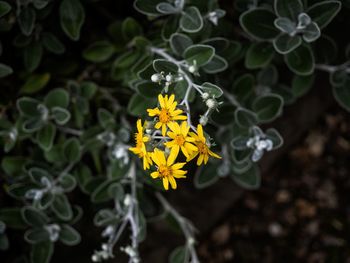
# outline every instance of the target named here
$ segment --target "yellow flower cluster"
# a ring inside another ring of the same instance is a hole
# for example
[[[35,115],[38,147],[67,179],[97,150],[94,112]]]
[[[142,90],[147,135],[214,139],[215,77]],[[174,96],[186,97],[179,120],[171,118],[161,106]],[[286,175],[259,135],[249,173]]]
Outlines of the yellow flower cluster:
[[[210,145],[203,133],[203,127],[199,124],[196,130],[191,131],[187,121],[187,117],[181,109],[177,108],[177,103],[173,94],[168,97],[168,95],[162,96],[161,94],[158,96],[159,106],[153,109],[147,110],[149,116],[154,118],[154,123],[150,122],[145,122],[143,126],[140,118],[137,122],[137,131],[135,138],[136,146],[129,149],[141,159],[143,159],[143,169],[148,170],[154,163],[156,171],[151,173],[151,177],[155,179],[158,178],[162,179],[163,185],[167,191],[169,188],[169,182],[173,190],[177,188],[176,179],[182,178],[186,178],[187,171],[181,170],[186,163],[197,157],[197,165],[206,164],[211,156],[217,158],[222,158],[210,150]],[[179,155],[180,151],[183,153],[185,162],[175,162]],[[145,129],[149,130],[145,135]]]

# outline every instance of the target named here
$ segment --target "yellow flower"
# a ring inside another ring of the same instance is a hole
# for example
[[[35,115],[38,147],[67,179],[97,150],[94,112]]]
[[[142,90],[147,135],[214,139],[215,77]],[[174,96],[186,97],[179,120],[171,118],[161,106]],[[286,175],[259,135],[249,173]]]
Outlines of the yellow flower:
[[[187,163],[176,163],[174,164],[176,157],[176,156],[173,151],[170,154],[166,160],[166,158],[164,152],[156,148],[152,154],[151,156],[153,160],[157,166],[157,171],[151,173],[151,177],[155,179],[156,178],[161,178],[164,186],[165,190],[169,190],[169,182],[173,190],[177,188],[177,184],[176,183],[175,178],[186,178],[185,174],[188,172],[180,169]]]
[[[182,115],[183,111],[179,109],[176,109],[177,103],[175,100],[175,97],[173,93],[168,99],[168,94],[167,96],[166,94],[164,98],[160,93],[158,96],[160,107],[161,108],[147,109],[149,116],[154,117],[154,116],[158,116],[158,121],[155,125],[155,128],[158,129],[162,128],[162,135],[165,136],[166,134],[166,127],[172,122],[178,120],[186,120],[187,118],[186,116]]]
[[[202,125],[201,127],[200,123],[197,127],[197,134],[190,132],[190,136],[195,139],[195,144],[198,149],[198,150],[191,155],[187,160],[187,162],[199,155],[198,159],[197,160],[197,164],[198,166],[202,164],[204,160],[204,164],[207,164],[209,157],[210,156],[221,159],[221,157],[210,150],[206,142],[206,138],[204,137]]]
[[[145,143],[149,141],[149,137],[148,136],[144,136],[143,132],[143,128],[142,123],[140,118],[137,122],[137,129],[138,131],[139,132],[135,133],[135,138],[136,146],[134,147],[129,148],[129,150],[133,152],[134,154],[138,155],[138,157],[143,159],[143,166],[144,170],[149,169],[151,164],[152,164],[152,160],[149,153],[147,152]]]
[[[193,152],[198,150],[197,147],[190,143],[195,141],[195,139],[189,136],[189,131],[190,127],[188,126],[187,122],[183,121],[180,126],[178,123],[174,122],[168,124],[168,128],[169,127],[171,131],[168,131],[167,134],[172,140],[168,142],[164,143],[166,147],[171,148],[171,152],[175,152],[173,154],[177,156],[179,152],[180,149],[187,158],[189,158],[189,155]]]

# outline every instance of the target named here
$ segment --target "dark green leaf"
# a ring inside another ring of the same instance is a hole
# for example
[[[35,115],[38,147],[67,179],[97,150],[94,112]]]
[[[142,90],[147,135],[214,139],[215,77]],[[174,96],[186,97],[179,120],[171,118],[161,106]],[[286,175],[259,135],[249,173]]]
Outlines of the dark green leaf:
[[[53,107],[52,110],[51,114],[53,118],[58,125],[63,125],[67,123],[70,119],[71,115],[69,111],[63,108],[59,107]]]
[[[270,40],[276,37],[279,33],[278,29],[274,26],[274,21],[276,17],[274,13],[266,9],[260,8],[256,8],[245,12],[240,17],[240,23],[244,30],[252,36],[258,39],[266,40]]]
[[[164,1],[165,0],[137,0],[134,2],[134,6],[136,10],[146,15],[151,16],[156,16],[160,15],[156,8],[157,4]]]
[[[341,8],[341,2],[339,1],[327,0],[326,1],[322,1],[315,4],[309,8],[307,12],[308,14],[311,18],[313,22],[316,22],[320,29],[321,29],[327,26],[339,12]]]
[[[51,123],[47,123],[37,134],[37,138],[36,136],[39,146],[45,151],[49,151],[52,147],[56,133],[56,126],[55,126]]]
[[[232,177],[235,182],[240,186],[246,189],[251,190],[259,188],[261,183],[261,178],[259,168],[258,170],[257,166],[253,165],[245,172],[240,174],[233,174]]]
[[[181,33],[175,33],[171,35],[170,40],[170,45],[174,53],[175,53],[180,56],[182,56],[184,52],[189,46],[193,45],[193,40],[186,35]]]
[[[278,16],[282,17],[286,17],[296,22],[297,20],[298,22],[298,15],[303,12],[303,5],[301,1],[299,0],[275,0],[275,10]]]
[[[180,28],[184,31],[189,33],[193,33],[197,32],[201,30],[203,26],[203,22],[201,14],[197,7],[193,6],[190,6],[184,10],[180,19]]]
[[[274,56],[274,51],[270,43],[262,42],[258,42],[260,43],[253,43],[249,48],[247,51],[245,59],[245,66],[249,69],[254,69],[261,68],[265,67],[270,63]]]
[[[0,78],[6,77],[7,76],[13,73],[13,69],[10,67],[4,64],[0,63]]]
[[[129,113],[134,116],[139,116],[146,115],[147,113],[147,109],[155,107],[157,100],[155,99],[144,99],[146,98],[142,96],[137,94],[134,94],[131,98],[130,100],[127,108]]]
[[[203,66],[203,70],[207,73],[211,74],[215,74],[223,71],[227,69],[228,65],[227,61],[223,57],[216,55],[214,55],[214,56],[208,63]]]
[[[1,208],[0,211],[0,220],[4,222],[6,225],[8,227],[16,229],[24,229],[26,226],[26,222],[24,222],[24,221],[21,214],[21,209],[16,207],[16,208],[10,207],[12,208]]]
[[[169,259],[169,263],[181,263],[188,262],[188,252],[186,252],[186,248],[181,246],[173,250],[171,254],[170,255]]]
[[[26,231],[24,235],[24,238],[28,243],[33,244],[37,244],[46,241],[48,241],[50,236],[49,237],[49,233],[43,228],[34,228]]]
[[[221,97],[223,94],[223,92],[221,88],[211,83],[207,82],[206,82],[201,85],[203,91],[208,93],[211,96],[217,98]]]
[[[65,174],[59,177],[59,183],[61,187],[62,187],[65,192],[69,192],[73,190],[76,186],[76,181],[74,177],[72,175],[68,174]]]
[[[65,224],[63,225],[61,225],[60,237],[59,238],[62,243],[68,246],[73,246],[79,244],[81,240],[81,237],[79,233],[73,228],[69,225]]]
[[[81,155],[82,153],[80,143],[78,139],[76,138],[69,138],[64,144],[63,149],[66,160],[71,163],[75,163],[79,161],[81,159]]]
[[[42,58],[43,50],[41,43],[40,43],[36,41],[34,42],[33,42],[29,45],[25,47],[23,51],[25,53],[23,54],[24,64],[25,68],[30,72],[32,72],[38,67],[40,63]]]
[[[153,67],[158,73],[163,72],[166,74],[170,73],[173,74],[177,74],[179,69],[179,67],[175,64],[167,60],[163,59],[157,59],[153,61]]]
[[[340,105],[348,111],[350,111],[350,84],[350,79],[348,78],[347,82],[345,85],[337,87],[333,87],[333,93],[335,98]]]
[[[254,111],[257,115],[259,121],[262,122],[269,122],[275,119],[281,115],[283,107],[283,99],[281,96],[273,94],[269,94],[271,95],[267,95],[259,97],[254,101],[253,105],[253,109]]]
[[[304,76],[295,75],[293,78],[292,83],[292,91],[294,96],[299,97],[303,96],[305,94],[310,90],[313,85],[314,81],[314,75]]]
[[[125,40],[129,41],[136,37],[140,35],[142,35],[142,28],[140,25],[134,18],[129,17],[125,19],[122,24],[122,33]]]
[[[31,263],[49,263],[51,260],[53,253],[54,247],[53,243],[49,242],[50,241],[46,241],[34,245],[33,244],[30,256]]]
[[[219,180],[219,176],[217,172],[218,165],[215,165],[210,163],[204,168],[206,169],[198,169],[195,175],[194,180],[194,184],[196,188],[201,189],[208,187],[212,185]]]
[[[246,127],[248,128],[253,126],[257,124],[257,114],[249,110],[242,108],[238,108],[235,112],[235,119],[237,124],[242,127]]]
[[[11,11],[11,7],[8,3],[4,1],[0,1],[0,18],[2,17]]]
[[[61,219],[65,221],[71,220],[73,216],[72,208],[66,195],[62,194],[56,194],[53,202],[51,206],[52,209],[56,216]]]
[[[29,206],[27,207],[23,207],[21,210],[21,214],[24,221],[29,225],[35,227],[41,227],[47,224],[49,221],[48,217],[41,211]]]
[[[147,98],[153,99],[151,98],[156,98],[158,94],[160,94],[162,90],[161,86],[156,83],[149,81],[143,81],[137,84],[136,85],[136,89],[138,92],[138,93]]]
[[[314,62],[314,57],[313,52],[310,47],[305,45],[301,45],[296,49],[289,53],[285,55],[285,61],[290,70],[299,75],[303,75],[303,76],[312,74],[314,70],[315,65]]]
[[[113,44],[108,41],[99,41],[92,44],[86,49],[83,52],[83,56],[86,60],[97,63],[106,61],[107,60],[113,55],[115,50]]]
[[[69,93],[65,90],[62,88],[58,88],[51,90],[46,96],[43,103],[50,109],[51,109],[55,107],[67,108],[69,103]]]
[[[184,57],[189,64],[192,65],[202,66],[208,63],[213,57],[215,53],[215,51],[213,47],[207,45],[203,45],[199,44],[197,45],[193,45],[187,48],[184,52]]]
[[[26,94],[32,94],[37,92],[44,88],[49,82],[51,77],[49,73],[45,73],[43,74],[39,74],[31,75],[27,80],[20,90],[21,93]]]
[[[300,36],[294,36],[292,37],[287,34],[282,34],[273,40],[273,45],[276,51],[281,54],[287,54],[291,52],[297,48],[302,44],[302,40]]]
[[[85,12],[83,7],[79,0],[63,0],[60,5],[60,20],[61,26],[66,35],[72,39],[72,40],[77,41],[80,37],[80,32],[85,19]]]
[[[65,51],[65,47],[61,41],[54,35],[51,33],[47,32],[42,34],[42,43],[45,48],[49,51],[55,54],[63,54]]]
[[[18,23],[23,34],[27,36],[31,35],[33,31],[35,23],[36,17],[36,13],[34,9],[30,6],[24,6],[24,7],[20,9],[20,12],[18,18]]]

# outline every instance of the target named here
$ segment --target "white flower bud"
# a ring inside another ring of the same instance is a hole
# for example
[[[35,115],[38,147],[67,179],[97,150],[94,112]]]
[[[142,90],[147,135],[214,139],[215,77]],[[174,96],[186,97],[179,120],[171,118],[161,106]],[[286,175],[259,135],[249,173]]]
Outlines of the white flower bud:
[[[107,251],[108,249],[108,244],[104,243],[103,243],[101,247],[103,249],[101,250]]]
[[[192,65],[188,67],[189,72],[191,73],[195,73],[197,70],[197,68],[193,65]]]
[[[173,81],[173,77],[170,72],[167,76],[166,74],[165,80],[170,83]]]
[[[202,99],[205,100],[209,99],[210,95],[209,93],[205,92],[202,94],[201,95]]]
[[[200,117],[199,123],[203,126],[205,126],[208,122],[208,117],[204,115]]]
[[[190,246],[193,246],[195,243],[195,239],[193,237],[189,237],[187,240],[187,244]]]
[[[215,109],[217,106],[217,101],[214,99],[208,99],[206,102],[207,107],[210,109]]]
[[[152,129],[147,129],[144,131],[148,134],[151,134],[152,133]]]
[[[130,206],[132,202],[132,198],[131,198],[130,194],[126,194],[124,200],[124,205],[126,206]]]
[[[153,74],[151,77],[151,81],[154,82],[160,82],[161,80],[162,79],[160,74],[156,73],[157,74]]]
[[[98,256],[95,254],[93,254],[91,258],[92,261],[95,262],[99,262],[100,261]]]

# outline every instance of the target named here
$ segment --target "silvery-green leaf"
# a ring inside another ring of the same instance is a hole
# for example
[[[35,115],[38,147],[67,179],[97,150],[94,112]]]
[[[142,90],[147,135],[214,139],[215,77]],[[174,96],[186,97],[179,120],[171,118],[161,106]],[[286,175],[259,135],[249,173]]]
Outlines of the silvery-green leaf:
[[[164,2],[157,4],[156,8],[159,13],[166,14],[173,14],[179,12],[179,9],[178,9],[174,6],[169,3],[165,2]]]
[[[297,48],[302,44],[302,41],[300,36],[291,36],[287,34],[281,34],[273,41],[273,45],[276,51],[281,54],[287,54],[291,52]]]
[[[318,39],[321,35],[320,29],[316,23],[312,22],[303,30],[303,36],[302,36],[305,41],[305,42],[309,43],[313,42]]]
[[[280,18],[276,18],[274,22],[275,27],[279,29],[280,31],[290,35],[294,35],[296,31],[296,23],[287,18],[283,17],[278,17]]]

